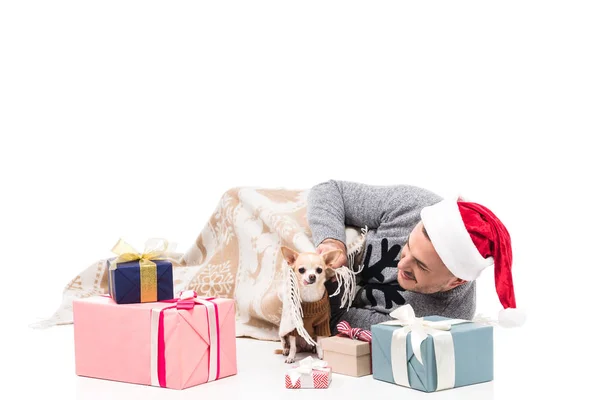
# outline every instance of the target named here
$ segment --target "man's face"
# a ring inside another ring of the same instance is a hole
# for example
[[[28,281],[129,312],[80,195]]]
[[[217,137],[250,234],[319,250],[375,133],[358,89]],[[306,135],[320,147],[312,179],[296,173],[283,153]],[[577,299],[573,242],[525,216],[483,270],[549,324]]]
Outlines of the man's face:
[[[407,290],[422,293],[433,293],[450,290],[466,281],[454,277],[444,264],[436,252],[431,242],[424,232],[422,222],[419,222],[412,231],[400,254],[400,260],[398,264],[398,281],[401,287]]]

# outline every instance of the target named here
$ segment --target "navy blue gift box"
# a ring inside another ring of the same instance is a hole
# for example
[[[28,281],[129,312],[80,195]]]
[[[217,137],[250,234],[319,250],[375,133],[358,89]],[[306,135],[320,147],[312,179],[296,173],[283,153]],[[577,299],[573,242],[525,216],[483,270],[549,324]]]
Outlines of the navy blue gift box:
[[[154,302],[164,300],[169,300],[174,298],[173,272],[172,262],[164,260],[151,260],[154,266],[142,265],[141,260],[118,263],[114,269],[110,267],[112,260],[108,264],[108,272],[109,294],[117,304],[124,304]]]

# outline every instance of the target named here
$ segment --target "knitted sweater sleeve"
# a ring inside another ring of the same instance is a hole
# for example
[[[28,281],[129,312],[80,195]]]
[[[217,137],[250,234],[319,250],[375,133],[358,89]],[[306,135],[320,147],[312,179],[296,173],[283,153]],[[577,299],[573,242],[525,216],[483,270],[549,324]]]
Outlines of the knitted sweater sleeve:
[[[337,180],[331,180],[312,186],[307,199],[307,215],[308,223],[312,232],[314,245],[318,246],[322,241],[328,238],[336,239],[345,243],[345,226],[366,227],[370,230],[379,228],[381,224],[395,218],[398,212],[407,212],[399,206],[399,204],[414,205],[420,205],[419,199],[427,191],[407,185],[380,186]]]

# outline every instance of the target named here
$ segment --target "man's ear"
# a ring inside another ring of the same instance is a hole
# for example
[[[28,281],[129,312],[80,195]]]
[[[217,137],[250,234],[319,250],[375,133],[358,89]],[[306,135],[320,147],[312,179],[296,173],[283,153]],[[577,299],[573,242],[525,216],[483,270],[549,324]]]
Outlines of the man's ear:
[[[455,277],[450,281],[449,285],[449,289],[453,289],[467,282],[468,281]]]
[[[298,257],[299,253],[285,246],[281,246],[281,251],[283,255],[284,259],[285,259],[289,266],[291,266],[294,264]]]
[[[339,249],[335,249],[337,250],[332,250],[321,254],[326,266],[331,267],[334,262],[342,255],[342,251]]]

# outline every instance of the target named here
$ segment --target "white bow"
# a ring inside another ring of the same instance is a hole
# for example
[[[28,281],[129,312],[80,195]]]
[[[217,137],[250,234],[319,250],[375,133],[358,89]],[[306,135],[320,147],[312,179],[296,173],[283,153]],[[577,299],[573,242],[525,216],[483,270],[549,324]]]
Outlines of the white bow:
[[[288,372],[293,386],[300,380],[302,376],[309,376],[312,383],[312,374],[313,370],[327,371],[328,364],[326,361],[315,359],[309,356],[298,362],[298,367],[290,369]]]
[[[421,343],[430,335],[436,333],[436,331],[449,331],[453,325],[461,323],[470,322],[466,320],[455,319],[439,321],[428,321],[421,318],[417,318],[411,305],[407,304],[400,307],[389,314],[394,320],[383,322],[384,325],[403,326],[403,330],[405,334],[412,332],[411,341],[413,352],[420,363],[423,364],[421,352]]]

